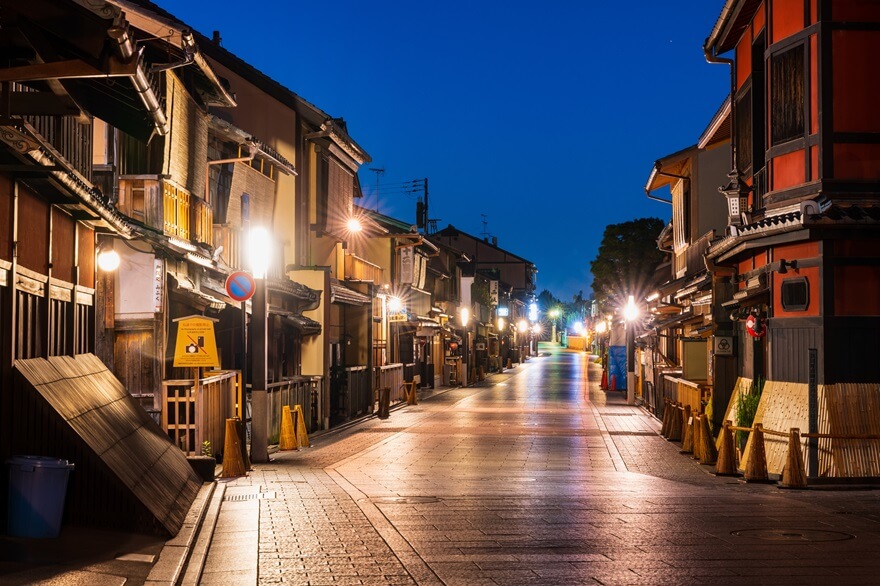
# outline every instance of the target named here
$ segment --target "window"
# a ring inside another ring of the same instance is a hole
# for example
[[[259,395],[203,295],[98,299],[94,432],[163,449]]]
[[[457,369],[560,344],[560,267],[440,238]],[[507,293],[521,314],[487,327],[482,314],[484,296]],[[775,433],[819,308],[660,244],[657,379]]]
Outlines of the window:
[[[745,174],[751,169],[753,160],[752,119],[752,93],[751,88],[740,96],[736,103],[736,146],[737,168],[739,172]]]
[[[781,287],[781,296],[782,306],[785,311],[806,311],[809,304],[809,293],[808,280],[805,278],[792,278],[783,281]]]
[[[770,107],[771,141],[774,146],[803,136],[805,129],[805,52],[803,44],[773,56],[771,60]]]

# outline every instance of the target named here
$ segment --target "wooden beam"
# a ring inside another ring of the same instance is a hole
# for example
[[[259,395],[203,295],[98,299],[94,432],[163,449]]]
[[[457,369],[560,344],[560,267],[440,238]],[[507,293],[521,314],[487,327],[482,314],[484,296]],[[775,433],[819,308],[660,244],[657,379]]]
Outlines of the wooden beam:
[[[13,81],[19,82],[56,79],[79,79],[133,76],[137,71],[138,65],[137,59],[132,59],[130,63],[124,63],[113,57],[109,57],[105,70],[100,69],[82,60],[75,59],[0,69],[0,82]]]

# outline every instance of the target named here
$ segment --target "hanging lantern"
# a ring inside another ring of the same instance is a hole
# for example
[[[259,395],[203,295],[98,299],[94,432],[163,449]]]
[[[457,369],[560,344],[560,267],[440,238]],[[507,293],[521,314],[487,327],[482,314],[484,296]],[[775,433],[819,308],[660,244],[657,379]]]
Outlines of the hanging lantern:
[[[754,314],[750,314],[745,321],[747,331],[752,338],[761,339],[766,333],[766,326],[763,319]]]

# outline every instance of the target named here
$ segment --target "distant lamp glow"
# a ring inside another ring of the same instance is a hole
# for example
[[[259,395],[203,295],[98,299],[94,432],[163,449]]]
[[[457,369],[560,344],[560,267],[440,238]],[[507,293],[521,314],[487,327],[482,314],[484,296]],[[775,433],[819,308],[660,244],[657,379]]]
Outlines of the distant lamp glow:
[[[266,278],[271,258],[271,246],[269,233],[267,228],[257,227],[250,230],[249,235],[248,248],[252,272],[254,278]]]
[[[581,321],[577,321],[572,324],[573,329],[576,334],[579,334],[583,332],[584,325]]]
[[[595,330],[597,334],[601,334],[606,332],[607,330],[607,326],[606,322],[603,320],[597,323],[595,327]]]
[[[523,333],[527,331],[528,327],[528,323],[526,320],[522,319],[517,323],[517,328],[520,333]]]
[[[393,296],[388,299],[388,310],[392,313],[400,313],[403,308],[403,302],[399,297]]]
[[[353,233],[357,233],[362,231],[363,227],[360,221],[356,218],[351,218],[347,221],[346,226],[349,232]]]
[[[559,317],[560,313],[558,309],[552,309],[551,311],[550,309],[549,315],[550,317],[555,319],[555,318]]]
[[[470,310],[466,307],[462,307],[459,312],[460,322],[462,326],[466,326],[469,324],[470,316]]]
[[[532,302],[529,306],[528,319],[533,322],[538,321],[538,308],[537,303]]]
[[[629,295],[627,304],[624,309],[624,318],[628,321],[632,321],[636,319],[639,314],[639,310],[635,303],[633,295]]]
[[[119,255],[114,249],[107,249],[102,251],[98,254],[97,261],[98,265],[101,270],[107,272],[115,271],[120,265],[121,260]]]
[[[542,329],[541,325],[537,323],[533,325],[532,329],[532,333],[537,336],[538,336],[542,333]]]
[[[505,326],[505,320],[502,318],[498,318],[497,323],[497,329],[499,330],[503,330]]]

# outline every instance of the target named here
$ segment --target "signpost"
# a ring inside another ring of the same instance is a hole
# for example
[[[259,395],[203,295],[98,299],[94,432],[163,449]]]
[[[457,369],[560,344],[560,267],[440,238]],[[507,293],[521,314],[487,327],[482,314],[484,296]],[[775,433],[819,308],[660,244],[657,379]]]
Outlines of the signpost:
[[[220,365],[214,329],[214,323],[219,320],[202,316],[190,316],[173,320],[177,323],[177,340],[175,346],[173,367],[193,368],[194,381],[193,391],[198,393],[200,382],[200,368],[207,367],[219,369]]]
[[[230,274],[226,281],[225,286],[226,291],[230,298],[236,301],[245,302],[253,296],[256,287],[254,278],[248,272],[242,271],[237,271]]]

